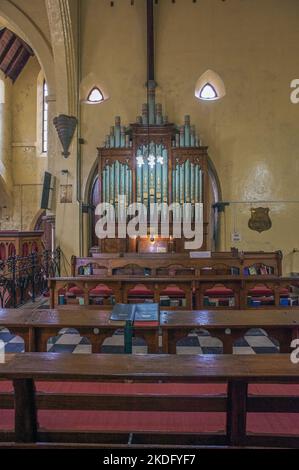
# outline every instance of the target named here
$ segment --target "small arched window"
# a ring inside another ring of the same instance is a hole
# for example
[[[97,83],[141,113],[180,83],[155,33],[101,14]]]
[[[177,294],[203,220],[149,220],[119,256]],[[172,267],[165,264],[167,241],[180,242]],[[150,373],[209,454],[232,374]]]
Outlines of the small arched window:
[[[98,87],[94,87],[90,92],[88,96],[87,101],[88,103],[95,104],[100,103],[104,101],[104,97],[102,92],[101,91]]]
[[[218,100],[222,98],[226,95],[226,91],[224,83],[220,76],[215,72],[211,70],[207,70],[198,80],[196,84],[195,93],[196,98],[200,100],[207,101],[213,101]]]
[[[206,83],[202,88],[200,92],[200,98],[204,100],[213,100],[218,99],[218,95],[214,87],[209,83]]]
[[[48,94],[48,87],[46,82],[44,79],[43,86],[43,92],[42,113],[42,152],[47,154],[48,150],[48,104],[47,100]]]

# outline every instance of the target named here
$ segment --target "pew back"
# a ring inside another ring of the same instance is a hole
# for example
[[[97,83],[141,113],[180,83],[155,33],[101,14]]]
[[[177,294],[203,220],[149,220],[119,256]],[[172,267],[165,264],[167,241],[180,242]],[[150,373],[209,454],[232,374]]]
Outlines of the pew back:
[[[15,406],[15,433],[0,434],[0,439],[7,441],[10,437],[16,444],[46,442],[105,443],[106,447],[117,443],[125,445],[126,437],[128,446],[138,443],[154,443],[159,446],[171,442],[183,445],[264,446],[278,446],[299,447],[299,438],[295,437],[247,435],[246,420],[248,412],[299,412],[299,397],[292,397],[291,401],[285,397],[274,396],[250,397],[248,393],[248,383],[299,383],[299,366],[291,363],[289,355],[269,356],[146,356],[80,355],[27,354],[8,356],[6,364],[0,364],[0,379],[13,380],[14,397],[3,393],[0,408]],[[183,435],[179,430],[166,436],[158,432],[153,435],[128,427],[127,434],[100,432],[90,433],[66,431],[62,432],[41,431],[38,427],[37,408],[53,410],[116,410],[173,412],[182,411],[188,413],[207,411],[218,412],[226,412],[226,433],[210,434]],[[38,395],[35,391],[35,381],[70,381],[117,383],[131,382],[153,384],[153,393],[116,396],[108,393],[103,396],[88,395],[48,394]],[[162,397],[154,387],[158,382],[175,384],[227,383],[227,392],[225,396],[204,397],[197,395]]]

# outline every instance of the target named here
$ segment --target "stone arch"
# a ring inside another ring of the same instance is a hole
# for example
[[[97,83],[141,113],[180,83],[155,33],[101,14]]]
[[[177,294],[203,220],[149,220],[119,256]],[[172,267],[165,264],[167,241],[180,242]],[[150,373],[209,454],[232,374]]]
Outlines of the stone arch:
[[[69,0],[46,0],[46,4],[51,34],[53,54],[55,65],[56,93],[57,99],[57,114],[77,115],[77,67],[75,55],[75,43],[73,33],[72,15],[71,14]]]
[[[46,215],[46,211],[43,209],[39,209],[38,211],[33,218],[30,225],[30,231],[32,231],[36,230],[36,227],[41,218],[41,217]]]
[[[10,209],[10,203],[11,195],[9,191],[6,183],[0,173],[0,197],[1,205],[0,209],[4,207],[9,207]],[[1,161],[0,164],[1,166]]]
[[[98,176],[98,159],[96,159],[93,164],[90,170],[88,177],[86,181],[84,193],[84,203],[90,207],[92,203],[93,197],[93,192]],[[87,251],[95,244],[94,234],[95,218],[94,210],[90,209],[88,212],[88,216],[86,222],[86,231]]]
[[[12,85],[10,80],[5,80],[5,74],[0,70],[0,89],[1,93],[0,102],[0,195],[1,207],[7,207],[10,211],[12,207],[12,197],[13,183],[11,167],[11,156],[10,133],[11,111],[10,107],[11,101],[11,89]]]

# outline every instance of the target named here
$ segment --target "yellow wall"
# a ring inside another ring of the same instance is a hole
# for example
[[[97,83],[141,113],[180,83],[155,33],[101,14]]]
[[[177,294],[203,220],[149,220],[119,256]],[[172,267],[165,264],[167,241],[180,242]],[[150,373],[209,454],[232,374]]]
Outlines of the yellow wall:
[[[4,75],[1,71],[0,76],[1,83],[0,122],[0,208],[4,207],[8,208],[10,204],[11,196],[13,185],[11,167],[11,104],[12,84],[6,80]]]
[[[292,253],[293,248],[299,248],[297,240],[299,199],[298,194],[298,153],[299,143],[298,120],[299,107],[290,102],[290,82],[298,77],[297,54],[299,39],[298,21],[299,5],[298,0],[231,0],[224,2],[217,0],[200,0],[195,4],[190,0],[176,0],[175,5],[166,0],[160,0],[156,13],[156,76],[158,84],[158,98],[170,120],[180,125],[185,114],[189,114],[199,130],[204,143],[209,146],[209,153],[218,172],[224,200],[234,203],[226,210],[222,248],[227,250],[233,245],[245,250],[283,250],[285,257],[285,272],[299,271],[299,255]],[[116,114],[120,115],[124,125],[135,120],[146,97],[146,39],[145,0],[135,0],[135,6],[131,8],[129,0],[115,0],[113,9],[108,0],[82,0],[81,5],[81,70],[80,99],[84,100],[93,85],[99,86],[109,98],[104,104],[93,106],[81,103],[81,134],[85,141],[82,150],[83,173],[82,178],[83,196],[87,196],[88,182],[97,157],[97,147],[102,145]],[[29,1],[19,0],[14,2],[29,16],[58,55],[62,47],[62,36],[52,32],[51,37],[45,4],[54,8],[56,3],[70,8],[73,32],[77,38],[76,16],[77,0],[39,0]],[[79,254],[79,205],[74,191],[73,205],[60,205],[58,194],[55,208],[58,223],[57,240],[67,255]],[[216,71],[224,81],[227,95],[220,101],[206,103],[197,100],[194,95],[196,81],[208,68]],[[76,141],[72,146],[69,160],[63,160],[55,132],[51,131],[51,152],[49,164],[57,178],[58,185],[65,181],[61,176],[62,168],[70,171],[69,182],[76,186]],[[27,156],[21,148],[13,147],[14,178],[19,182],[23,177],[20,166],[24,159],[26,169],[24,179],[38,184],[43,163],[32,149]],[[23,125],[16,111],[18,99],[26,99],[21,90],[29,84],[26,68],[14,87],[14,117],[16,124],[14,141],[32,139],[34,125]],[[273,225],[270,231],[258,234],[247,227],[251,207],[269,206]],[[62,84],[76,80],[68,71],[68,81],[54,65],[62,62],[54,57],[53,68],[59,87],[58,103],[53,104],[53,111],[63,109],[65,105],[60,102],[63,89]],[[241,233],[241,242],[232,242],[231,236],[234,229]],[[32,85],[36,79],[38,69],[31,60]],[[23,111],[23,118],[27,119],[26,109],[33,108],[33,92],[27,106]],[[35,211],[38,198],[34,197],[27,222]],[[65,34],[65,50],[70,50],[70,36]],[[30,175],[28,170],[38,162]],[[65,88],[66,97],[70,91]]]
[[[251,204],[238,204],[234,210],[230,207],[226,213],[226,238],[221,245],[227,250],[233,245],[245,250],[283,250],[286,257],[285,271],[299,270],[299,258],[289,254],[297,246],[299,196],[298,191],[298,154],[299,143],[298,120],[299,107],[290,102],[290,82],[299,75],[296,60],[299,38],[297,19],[299,4],[294,0],[262,0],[221,2],[217,0],[203,0],[195,4],[185,0],[177,0],[175,5],[162,0],[155,9],[157,13],[156,77],[159,87],[158,94],[171,121],[181,124],[184,114],[189,114],[199,130],[218,172],[222,188],[223,199],[229,201],[269,201],[262,204],[253,202],[252,205],[270,207],[273,229],[260,235],[247,227]],[[86,96],[89,88],[95,84],[106,88],[111,98],[99,106],[82,105],[82,134],[88,143],[83,147],[84,175],[85,181],[96,157],[96,146],[101,146],[115,115],[121,115],[124,123],[134,121],[145,98],[146,62],[145,15],[144,2],[136,1],[136,7],[129,7],[129,2],[117,1],[112,9],[107,1],[89,0],[82,3],[82,73],[81,96]],[[215,70],[224,80],[227,96],[218,102],[200,102],[194,96],[196,80],[208,69]],[[238,243],[231,241],[231,234],[236,226],[243,240]],[[271,201],[298,201],[298,204],[275,203]]]

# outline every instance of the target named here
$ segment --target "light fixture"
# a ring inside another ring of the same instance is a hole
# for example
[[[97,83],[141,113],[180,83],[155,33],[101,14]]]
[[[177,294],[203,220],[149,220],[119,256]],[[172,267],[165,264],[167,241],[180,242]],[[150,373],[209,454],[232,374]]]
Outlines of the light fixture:
[[[218,95],[215,89],[210,83],[206,83],[202,88],[200,92],[200,98],[203,100],[214,100],[218,99]]]

